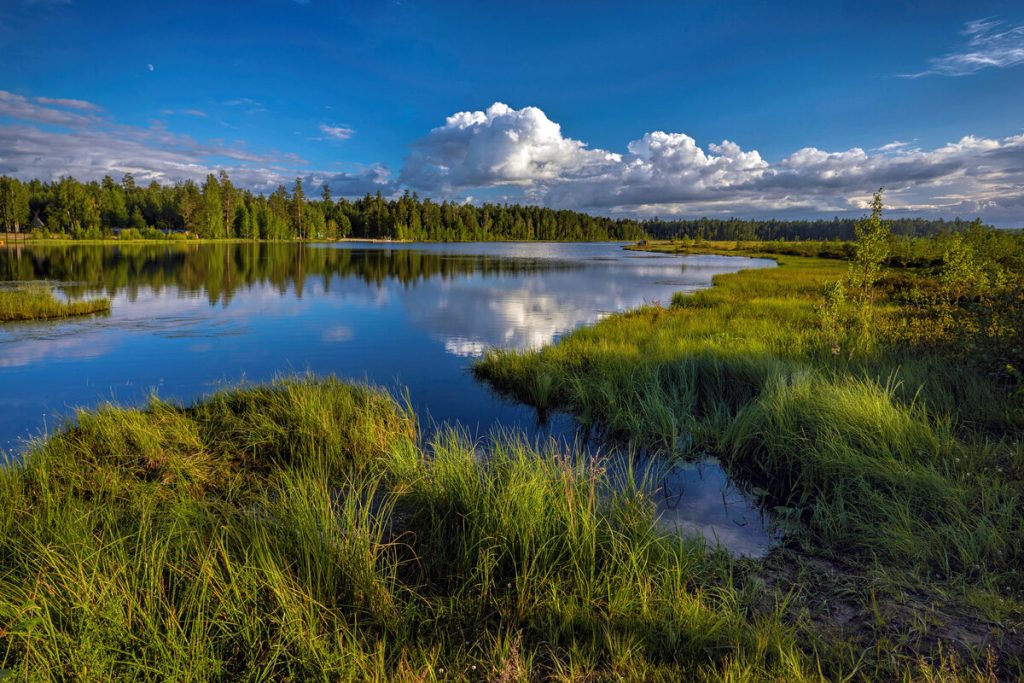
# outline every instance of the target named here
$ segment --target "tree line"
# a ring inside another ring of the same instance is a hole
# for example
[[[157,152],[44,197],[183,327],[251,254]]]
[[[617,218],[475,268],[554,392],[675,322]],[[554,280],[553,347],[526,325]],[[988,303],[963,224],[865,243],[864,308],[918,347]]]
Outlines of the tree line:
[[[434,241],[547,240],[567,241],[663,239],[732,240],[853,240],[857,219],[835,218],[828,220],[749,220],[737,218],[661,219],[619,219],[528,205],[487,203],[480,206],[447,201],[437,202],[407,193],[395,200],[369,194],[359,199],[334,199],[326,183],[311,197],[307,197],[301,178],[297,178],[290,192],[283,184],[267,195],[236,187],[223,170],[199,183],[190,180],[172,185],[137,184],[130,173],[117,182],[108,175],[100,181],[81,182],[68,176],[49,182],[0,176],[0,228],[17,232],[28,229],[70,238],[101,239],[119,233],[132,237],[158,237],[187,233],[208,239],[261,239],[265,240],[361,238]],[[973,223],[957,219],[898,218],[890,220],[893,235],[925,236],[962,232]]]
[[[379,193],[354,200],[334,199],[327,183],[319,187],[319,196],[307,197],[301,178],[297,178],[290,192],[283,184],[268,195],[236,187],[223,170],[218,175],[210,174],[201,184],[191,181],[165,186],[154,181],[142,187],[128,173],[118,182],[108,176],[99,181],[81,182],[68,176],[51,182],[0,177],[0,227],[17,232],[29,228],[75,238],[98,239],[128,230],[137,231],[138,237],[159,237],[172,232],[188,232],[207,239],[239,238],[263,240],[361,238],[445,241],[491,240],[640,240],[645,234],[637,221],[517,204],[484,204],[480,206],[446,201],[436,202],[407,193],[397,199],[386,199]]]
[[[656,239],[680,239],[745,241],[853,240],[856,236],[856,228],[860,218],[839,218],[812,220],[750,220],[737,218],[717,219],[704,217],[697,219],[647,220],[641,224],[649,236]],[[911,237],[921,237],[964,232],[977,221],[967,221],[958,217],[952,220],[903,217],[888,219],[892,235]]]

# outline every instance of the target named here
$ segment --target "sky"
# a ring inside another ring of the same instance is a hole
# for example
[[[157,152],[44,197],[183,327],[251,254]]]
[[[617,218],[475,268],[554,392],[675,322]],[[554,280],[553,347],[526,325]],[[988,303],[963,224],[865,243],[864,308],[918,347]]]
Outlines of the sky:
[[[0,174],[49,180],[68,174],[86,180],[132,173],[137,182],[174,183],[226,169],[235,183],[265,193],[300,176],[312,187],[327,182],[334,196],[411,193],[456,201],[518,201],[616,216],[802,218],[862,215],[880,186],[891,214],[975,218],[1003,226],[1024,227],[1024,2],[917,0],[878,2],[473,2],[284,0],[141,2],[78,0],[0,0]]]

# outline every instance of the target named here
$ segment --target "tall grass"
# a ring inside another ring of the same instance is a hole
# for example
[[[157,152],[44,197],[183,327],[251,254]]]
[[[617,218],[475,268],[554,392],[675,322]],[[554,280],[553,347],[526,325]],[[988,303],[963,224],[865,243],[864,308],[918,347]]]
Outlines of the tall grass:
[[[733,565],[720,554],[708,554],[701,541],[687,541],[658,531],[642,487],[613,488],[599,463],[575,462],[554,450],[537,450],[508,435],[484,450],[456,431],[442,432],[428,445],[419,444],[413,416],[380,390],[306,377],[229,391],[185,408],[155,400],[143,411],[105,407],[72,423],[0,472],[0,672],[26,680],[538,680],[818,680],[813,650],[798,646],[793,625],[782,622],[782,608],[733,583]]]
[[[831,353],[817,314],[824,285],[842,276],[846,266],[834,261],[780,255],[780,268],[717,276],[713,288],[691,295],[677,295],[670,309],[647,307],[606,319],[539,351],[493,350],[476,365],[475,372],[498,390],[531,404],[537,377],[551,377],[543,410],[565,409],[605,434],[678,457],[714,452],[735,478],[787,520],[786,562],[803,567],[815,557],[845,567],[850,581],[832,601],[853,600],[867,616],[875,598],[891,605],[916,590],[921,598],[909,600],[924,615],[929,601],[940,601],[967,615],[964,621],[1002,654],[1001,675],[1021,674],[1024,624],[1024,444],[1024,406],[1012,388],[993,380],[960,359],[933,352],[877,345],[837,356]],[[906,654],[940,660],[937,641],[954,636],[944,623],[912,625],[900,617]],[[861,646],[874,664],[892,658],[891,632],[867,623]],[[984,646],[950,645],[984,666]],[[880,315],[899,313],[883,301]]]
[[[110,300],[106,298],[94,299],[83,301],[62,301],[56,298],[50,288],[42,285],[30,285],[11,288],[0,288],[0,321],[32,320],[54,318],[61,318],[110,311]]]

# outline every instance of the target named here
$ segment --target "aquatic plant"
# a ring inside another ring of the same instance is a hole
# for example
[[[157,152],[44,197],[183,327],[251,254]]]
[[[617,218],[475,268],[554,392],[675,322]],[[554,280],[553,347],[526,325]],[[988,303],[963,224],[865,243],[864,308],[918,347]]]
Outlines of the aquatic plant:
[[[81,301],[62,301],[56,298],[49,287],[37,284],[7,288],[0,288],[0,321],[33,320],[52,318],[61,318],[110,311],[110,299],[100,298]]]

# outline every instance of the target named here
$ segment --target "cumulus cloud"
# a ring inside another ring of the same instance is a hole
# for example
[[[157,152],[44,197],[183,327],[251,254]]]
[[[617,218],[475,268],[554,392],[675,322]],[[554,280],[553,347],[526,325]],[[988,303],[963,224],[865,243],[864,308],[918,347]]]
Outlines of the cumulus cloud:
[[[962,32],[967,39],[966,44],[956,51],[938,58],[932,59],[930,68],[920,72],[902,75],[912,79],[929,75],[962,76],[973,74],[981,69],[993,67],[1000,68],[1024,64],[1024,25],[1012,26],[1007,27],[1004,21],[992,19],[982,19],[967,22]]]
[[[354,128],[337,126],[331,126],[321,123],[319,126],[320,131],[330,138],[338,140],[347,140],[351,138],[355,132]]]
[[[0,126],[0,173],[25,178],[55,179],[66,174],[84,180],[98,179],[106,175],[117,177],[130,172],[140,182],[173,183],[189,179],[198,180],[223,168],[229,173],[237,185],[259,191],[271,191],[280,184],[290,185],[297,176],[316,185],[327,181],[336,195],[352,196],[379,191],[390,194],[394,185],[387,167],[376,165],[345,172],[309,169],[302,158],[289,153],[257,152],[238,144],[229,145],[219,141],[202,142],[170,131],[158,123],[148,127],[126,126],[94,113],[101,109],[92,103],[77,101],[72,111],[44,105],[44,98],[29,98],[0,90],[0,117],[14,121]],[[198,110],[182,110],[183,114],[200,115]]]
[[[544,112],[534,106],[517,110],[497,101],[485,111],[460,112],[448,117],[444,126],[433,129],[426,137],[414,143],[399,180],[418,189],[447,192],[468,187],[484,187],[505,184],[529,185],[540,179],[556,179],[603,161],[613,160],[617,156],[606,152],[588,150],[584,143],[563,136],[559,125],[548,118]]]
[[[559,125],[533,106],[518,110],[497,103],[485,111],[457,113],[414,144],[400,178],[412,188],[456,194],[477,187],[520,186],[528,199],[551,206],[603,213],[645,215],[700,214],[815,215],[864,211],[874,188],[887,187],[887,204],[895,209],[934,214],[980,214],[995,220],[1020,220],[1024,203],[1024,135],[995,139],[968,136],[932,150],[913,149],[899,140],[870,153],[860,148],[836,151],[805,147],[774,163],[764,159],[757,150],[745,150],[731,140],[703,147],[687,134],[653,131],[627,144],[625,153],[588,148],[585,143],[563,136]]]

